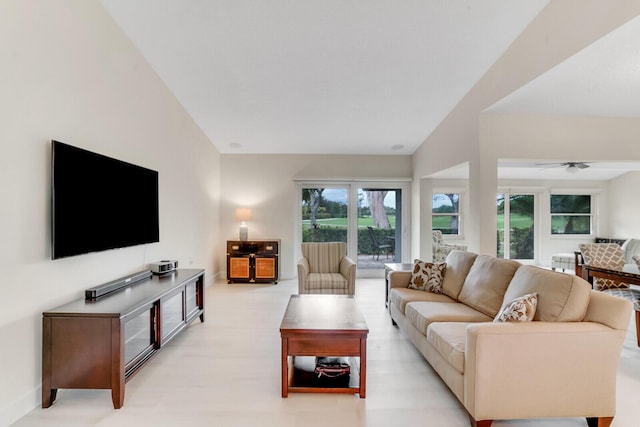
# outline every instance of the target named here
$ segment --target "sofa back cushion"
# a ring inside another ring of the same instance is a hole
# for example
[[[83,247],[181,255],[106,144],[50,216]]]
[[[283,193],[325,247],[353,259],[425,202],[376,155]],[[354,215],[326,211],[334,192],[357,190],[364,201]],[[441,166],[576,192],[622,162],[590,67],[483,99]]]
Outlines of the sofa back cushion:
[[[522,266],[516,272],[504,296],[505,303],[521,296],[535,292],[538,296],[537,305],[534,320],[539,321],[582,321],[585,315],[589,301],[591,290],[590,284],[578,276],[556,272],[532,266]]]
[[[470,252],[455,250],[449,253],[446,259],[447,266],[444,275],[442,286],[444,294],[457,300],[466,277],[468,274],[477,256],[477,254]]]
[[[501,308],[506,290],[517,269],[522,265],[518,262],[513,260],[506,260],[484,255],[478,255],[470,269],[464,281],[462,288],[458,297],[459,301],[493,318]]]

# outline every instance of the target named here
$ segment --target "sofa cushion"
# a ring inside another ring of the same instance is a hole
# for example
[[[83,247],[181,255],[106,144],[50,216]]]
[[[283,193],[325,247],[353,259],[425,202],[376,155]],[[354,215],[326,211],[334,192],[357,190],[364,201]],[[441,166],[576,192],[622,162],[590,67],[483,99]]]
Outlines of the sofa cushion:
[[[390,291],[389,298],[392,304],[394,304],[404,314],[406,306],[409,302],[418,301],[446,302],[453,303],[456,301],[446,295],[427,292],[406,288],[392,288]]]
[[[475,253],[455,250],[448,254],[446,260],[447,266],[443,280],[443,293],[457,300],[466,277],[468,274],[477,256]]]
[[[518,261],[502,259],[484,255],[478,255],[470,269],[458,297],[459,301],[472,307],[493,319],[501,308],[506,290],[517,269],[522,265]]]
[[[498,314],[494,319],[494,322],[503,322],[516,321],[523,322],[532,321],[536,312],[537,302],[537,293],[532,293],[514,299],[504,304]]]
[[[464,372],[464,363],[466,336],[466,328],[469,323],[463,322],[434,322],[429,325],[426,336],[427,340],[446,361],[462,375]]]
[[[421,333],[426,335],[427,327],[434,322],[490,322],[494,319],[462,303],[447,303],[431,301],[417,301],[406,304],[405,315],[410,323]]]
[[[446,263],[431,263],[416,259],[414,263],[411,280],[408,285],[408,288],[430,292],[438,294],[442,294],[442,283],[444,274],[446,267]]]
[[[537,301],[537,307],[534,320],[541,321],[566,321],[570,322],[582,320],[587,310],[591,288],[590,284],[578,276],[552,271],[533,266],[521,266],[515,274],[504,296],[504,302],[510,301],[518,297],[535,292],[538,296]]]

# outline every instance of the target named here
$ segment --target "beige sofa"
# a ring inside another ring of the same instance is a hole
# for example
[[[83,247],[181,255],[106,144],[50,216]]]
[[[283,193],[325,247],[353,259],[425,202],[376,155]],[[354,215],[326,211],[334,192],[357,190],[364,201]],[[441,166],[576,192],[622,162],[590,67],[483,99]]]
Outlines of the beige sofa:
[[[389,277],[390,295],[389,308],[392,319],[407,335],[467,410],[473,426],[489,427],[495,419],[525,419],[534,418],[585,417],[590,426],[609,427],[616,410],[616,373],[622,347],[630,320],[631,302],[592,290],[589,284],[579,277],[469,252],[453,251],[448,255],[443,281],[443,294],[438,294],[408,288],[411,272],[392,272]],[[492,321],[504,303],[533,292],[538,294],[537,307],[533,321],[496,323]]]

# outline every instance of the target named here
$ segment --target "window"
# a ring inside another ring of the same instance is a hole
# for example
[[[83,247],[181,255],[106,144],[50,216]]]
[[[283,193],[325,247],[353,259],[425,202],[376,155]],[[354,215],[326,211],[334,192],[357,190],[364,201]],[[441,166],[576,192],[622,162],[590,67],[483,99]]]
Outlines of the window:
[[[296,240],[300,242],[327,242],[339,241],[347,243],[347,255],[357,263],[358,275],[362,277],[379,277],[375,274],[384,272],[384,263],[401,262],[403,253],[409,253],[405,238],[411,232],[407,225],[410,208],[407,199],[402,197],[402,193],[410,193],[409,183],[392,181],[388,182],[359,181],[343,182],[303,181],[297,184],[299,194],[296,223],[297,233]]]
[[[592,233],[591,195],[550,195],[551,229],[551,235],[587,235]]]
[[[460,214],[459,205],[460,195],[456,193],[434,193],[432,197],[432,230],[440,230],[443,234],[452,235],[460,235]]]
[[[536,241],[534,232],[536,220],[536,196],[533,194],[514,194],[507,192],[497,195],[497,255],[499,258],[523,260],[533,260],[534,258]]]

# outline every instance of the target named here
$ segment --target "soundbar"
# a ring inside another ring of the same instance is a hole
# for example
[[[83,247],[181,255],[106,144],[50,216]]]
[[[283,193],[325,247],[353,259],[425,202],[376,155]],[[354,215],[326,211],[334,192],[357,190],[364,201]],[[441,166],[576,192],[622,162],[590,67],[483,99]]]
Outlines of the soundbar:
[[[98,298],[112,293],[146,279],[152,276],[152,272],[148,270],[145,270],[132,275],[123,277],[101,285],[91,288],[85,290],[85,300],[94,300]]]

